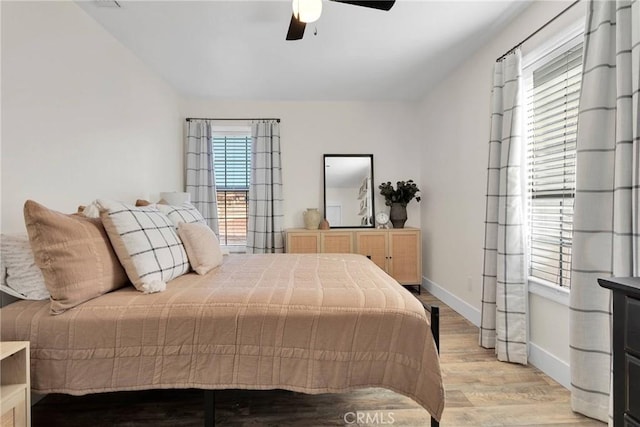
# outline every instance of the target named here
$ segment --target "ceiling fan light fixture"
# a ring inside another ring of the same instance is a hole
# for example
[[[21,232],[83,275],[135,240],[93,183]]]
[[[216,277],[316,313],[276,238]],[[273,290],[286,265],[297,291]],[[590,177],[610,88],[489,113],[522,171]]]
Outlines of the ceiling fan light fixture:
[[[292,0],[293,15],[300,21],[305,23],[309,23],[314,22],[319,19],[322,11],[322,0]]]

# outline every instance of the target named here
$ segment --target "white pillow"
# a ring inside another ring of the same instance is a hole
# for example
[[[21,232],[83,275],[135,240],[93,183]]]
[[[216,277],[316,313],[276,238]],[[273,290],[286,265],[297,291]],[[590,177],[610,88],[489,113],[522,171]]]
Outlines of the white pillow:
[[[115,251],[129,278],[136,288],[145,293],[164,291],[167,282],[189,271],[189,262],[183,245],[176,232],[175,226],[168,217],[153,206],[137,207],[119,202],[106,200],[98,200],[104,227]]]
[[[217,237],[207,224],[197,223],[180,223],[178,226],[178,234],[184,245],[191,265],[198,275],[203,275],[214,268],[222,264],[223,260],[223,254]]]
[[[49,299],[50,295],[45,285],[44,278],[40,269],[36,266],[33,254],[27,233],[18,233],[14,234],[2,234],[0,237],[0,256],[2,272],[1,277],[0,290],[17,298],[31,300],[44,300]]]
[[[188,202],[184,202],[183,204],[179,205],[156,204],[155,206],[169,217],[177,229],[179,223],[199,223],[206,224],[206,221],[200,212],[193,205]]]

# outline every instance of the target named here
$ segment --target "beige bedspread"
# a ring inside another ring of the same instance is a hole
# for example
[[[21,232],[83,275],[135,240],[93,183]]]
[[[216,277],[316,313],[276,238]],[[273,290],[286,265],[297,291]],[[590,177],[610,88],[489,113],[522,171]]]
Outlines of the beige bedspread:
[[[1,340],[27,340],[31,342],[31,378],[33,391],[45,393],[57,392],[77,395],[113,391],[168,388],[239,389],[285,389],[307,393],[341,392],[362,387],[383,387],[411,397],[439,420],[444,407],[444,395],[438,357],[424,308],[412,295],[365,257],[358,255],[234,255],[226,257],[223,265],[203,277],[191,273],[169,282],[166,292],[145,295],[130,287],[106,294],[58,316],[50,315],[48,301],[20,301],[1,309]]]

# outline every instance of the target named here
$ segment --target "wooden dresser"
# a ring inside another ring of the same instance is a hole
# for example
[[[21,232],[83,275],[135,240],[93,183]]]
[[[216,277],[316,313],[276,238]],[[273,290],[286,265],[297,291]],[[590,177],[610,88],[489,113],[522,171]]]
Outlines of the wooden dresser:
[[[336,229],[322,230],[290,229],[286,230],[286,239],[285,248],[287,253],[358,253],[369,257],[372,261],[402,284],[416,286],[419,293],[422,276],[421,232],[418,228],[385,229],[361,228],[363,229]]]
[[[613,398],[614,406],[613,411],[614,427],[640,426],[640,278],[610,278],[608,279],[597,279],[601,287],[612,289],[613,295]]]

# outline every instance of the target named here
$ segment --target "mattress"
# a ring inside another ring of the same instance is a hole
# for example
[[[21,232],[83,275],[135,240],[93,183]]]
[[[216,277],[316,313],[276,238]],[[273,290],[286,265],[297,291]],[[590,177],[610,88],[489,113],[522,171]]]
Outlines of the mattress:
[[[284,389],[311,394],[342,392],[365,387],[383,387],[411,397],[438,420],[444,408],[444,394],[438,357],[427,316],[419,301],[367,258],[354,254],[273,254],[269,255],[233,255],[226,257],[223,265],[202,276],[190,273],[169,282],[165,293],[143,294],[130,287],[108,293],[59,315],[50,315],[48,301],[19,301],[1,309],[1,340],[28,340],[31,344],[31,384],[34,392],[78,395],[114,391],[174,388],[225,389]]]

